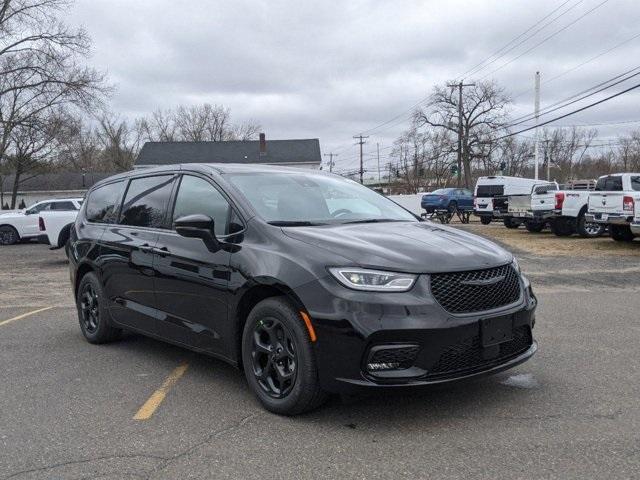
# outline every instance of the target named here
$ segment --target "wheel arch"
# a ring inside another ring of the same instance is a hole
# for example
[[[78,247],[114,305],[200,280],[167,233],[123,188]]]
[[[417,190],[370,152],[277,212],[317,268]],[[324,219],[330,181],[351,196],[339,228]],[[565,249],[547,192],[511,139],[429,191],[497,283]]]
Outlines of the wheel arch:
[[[242,370],[242,337],[245,324],[249,314],[256,305],[263,300],[274,297],[285,297],[300,311],[305,311],[306,309],[304,305],[296,293],[287,285],[276,279],[269,277],[254,278],[252,284],[243,291],[236,305],[234,323],[235,328],[234,343],[234,354],[238,367]]]
[[[96,268],[88,262],[83,262],[77,266],[76,270],[74,286],[74,298],[76,298],[79,285],[85,275],[90,272],[97,272]]]
[[[64,226],[58,235],[57,246],[62,248],[70,236],[71,227],[72,227],[74,223],[73,222]]]

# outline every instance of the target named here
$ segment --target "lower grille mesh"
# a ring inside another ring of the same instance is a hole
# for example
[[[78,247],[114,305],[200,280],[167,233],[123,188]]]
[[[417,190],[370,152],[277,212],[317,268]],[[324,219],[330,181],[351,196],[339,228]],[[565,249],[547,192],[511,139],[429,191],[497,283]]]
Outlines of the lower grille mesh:
[[[428,372],[429,377],[434,376],[447,375],[455,373],[463,374],[466,371],[472,371],[491,367],[492,365],[501,363],[526,351],[532,344],[532,338],[530,326],[522,326],[514,329],[514,335],[511,341],[499,344],[499,353],[496,357],[488,359],[483,357],[483,349],[481,345],[480,337],[476,335],[456,344],[452,345],[445,349],[434,366]]]

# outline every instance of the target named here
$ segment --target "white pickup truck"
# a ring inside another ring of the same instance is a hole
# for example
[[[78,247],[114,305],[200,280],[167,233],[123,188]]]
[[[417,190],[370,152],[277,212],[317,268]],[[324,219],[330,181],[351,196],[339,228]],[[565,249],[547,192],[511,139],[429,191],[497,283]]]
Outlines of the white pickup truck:
[[[77,213],[82,203],[82,198],[70,198],[64,199],[51,199],[38,202],[27,209],[23,210],[13,211],[6,213],[0,213],[0,245],[11,245],[16,243],[23,239],[37,238],[40,234],[39,227],[39,213],[49,211],[71,211]]]
[[[511,195],[523,195],[530,194],[533,186],[542,182],[531,179],[517,177],[503,176],[488,176],[479,178],[476,184],[474,192],[474,214],[480,217],[482,224],[488,224],[494,219],[502,219],[504,224],[508,228],[517,228],[524,223],[524,219],[510,214],[508,198]]]
[[[638,232],[635,226],[640,198],[640,173],[621,173],[599,177],[595,191],[590,194],[589,198],[587,220],[609,226],[610,236],[617,241],[632,241]]]
[[[40,233],[38,237],[39,242],[45,244],[50,245],[50,249],[53,250],[65,247],[69,239],[71,228],[75,222],[78,211],[50,211],[41,213],[38,220]]]
[[[569,182],[561,186],[554,182],[534,186],[530,195],[509,196],[509,208],[510,214],[524,218],[528,231],[540,232],[547,223],[556,236],[568,236],[576,233],[584,238],[598,237],[604,233],[606,226],[593,222],[589,222],[586,217],[589,197],[596,185],[595,180],[581,180]]]
[[[637,236],[640,236],[640,202],[636,202],[635,207],[635,213],[633,221],[630,228],[631,228],[632,233]]]

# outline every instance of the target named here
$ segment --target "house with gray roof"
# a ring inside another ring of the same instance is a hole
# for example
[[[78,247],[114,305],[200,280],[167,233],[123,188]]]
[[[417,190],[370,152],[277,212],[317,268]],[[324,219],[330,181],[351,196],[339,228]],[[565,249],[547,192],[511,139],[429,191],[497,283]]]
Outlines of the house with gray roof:
[[[181,163],[220,163],[259,164],[291,166],[314,169],[320,168],[322,158],[318,139],[266,140],[265,135],[260,133],[260,140],[239,141],[201,142],[149,142],[145,143],[136,160],[134,167],[138,168]]]

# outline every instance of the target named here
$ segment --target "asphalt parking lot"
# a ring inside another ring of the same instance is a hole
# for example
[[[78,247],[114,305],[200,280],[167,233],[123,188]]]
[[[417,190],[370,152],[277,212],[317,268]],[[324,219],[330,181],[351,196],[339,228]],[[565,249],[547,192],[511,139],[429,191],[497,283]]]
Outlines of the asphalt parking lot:
[[[319,411],[290,419],[264,412],[250,394],[241,372],[219,361],[136,335],[129,335],[121,342],[96,347],[83,341],[71,296],[65,254],[34,243],[0,247],[0,479],[30,479],[351,478],[638,478],[640,474],[640,268],[640,242],[622,245],[609,240],[556,239],[548,234],[533,235],[521,230],[508,232],[502,226],[473,224],[460,227],[494,237],[516,253],[523,269],[531,278],[540,302],[534,333],[541,347],[533,360],[494,377],[417,392],[354,398],[347,402],[334,398]]]

